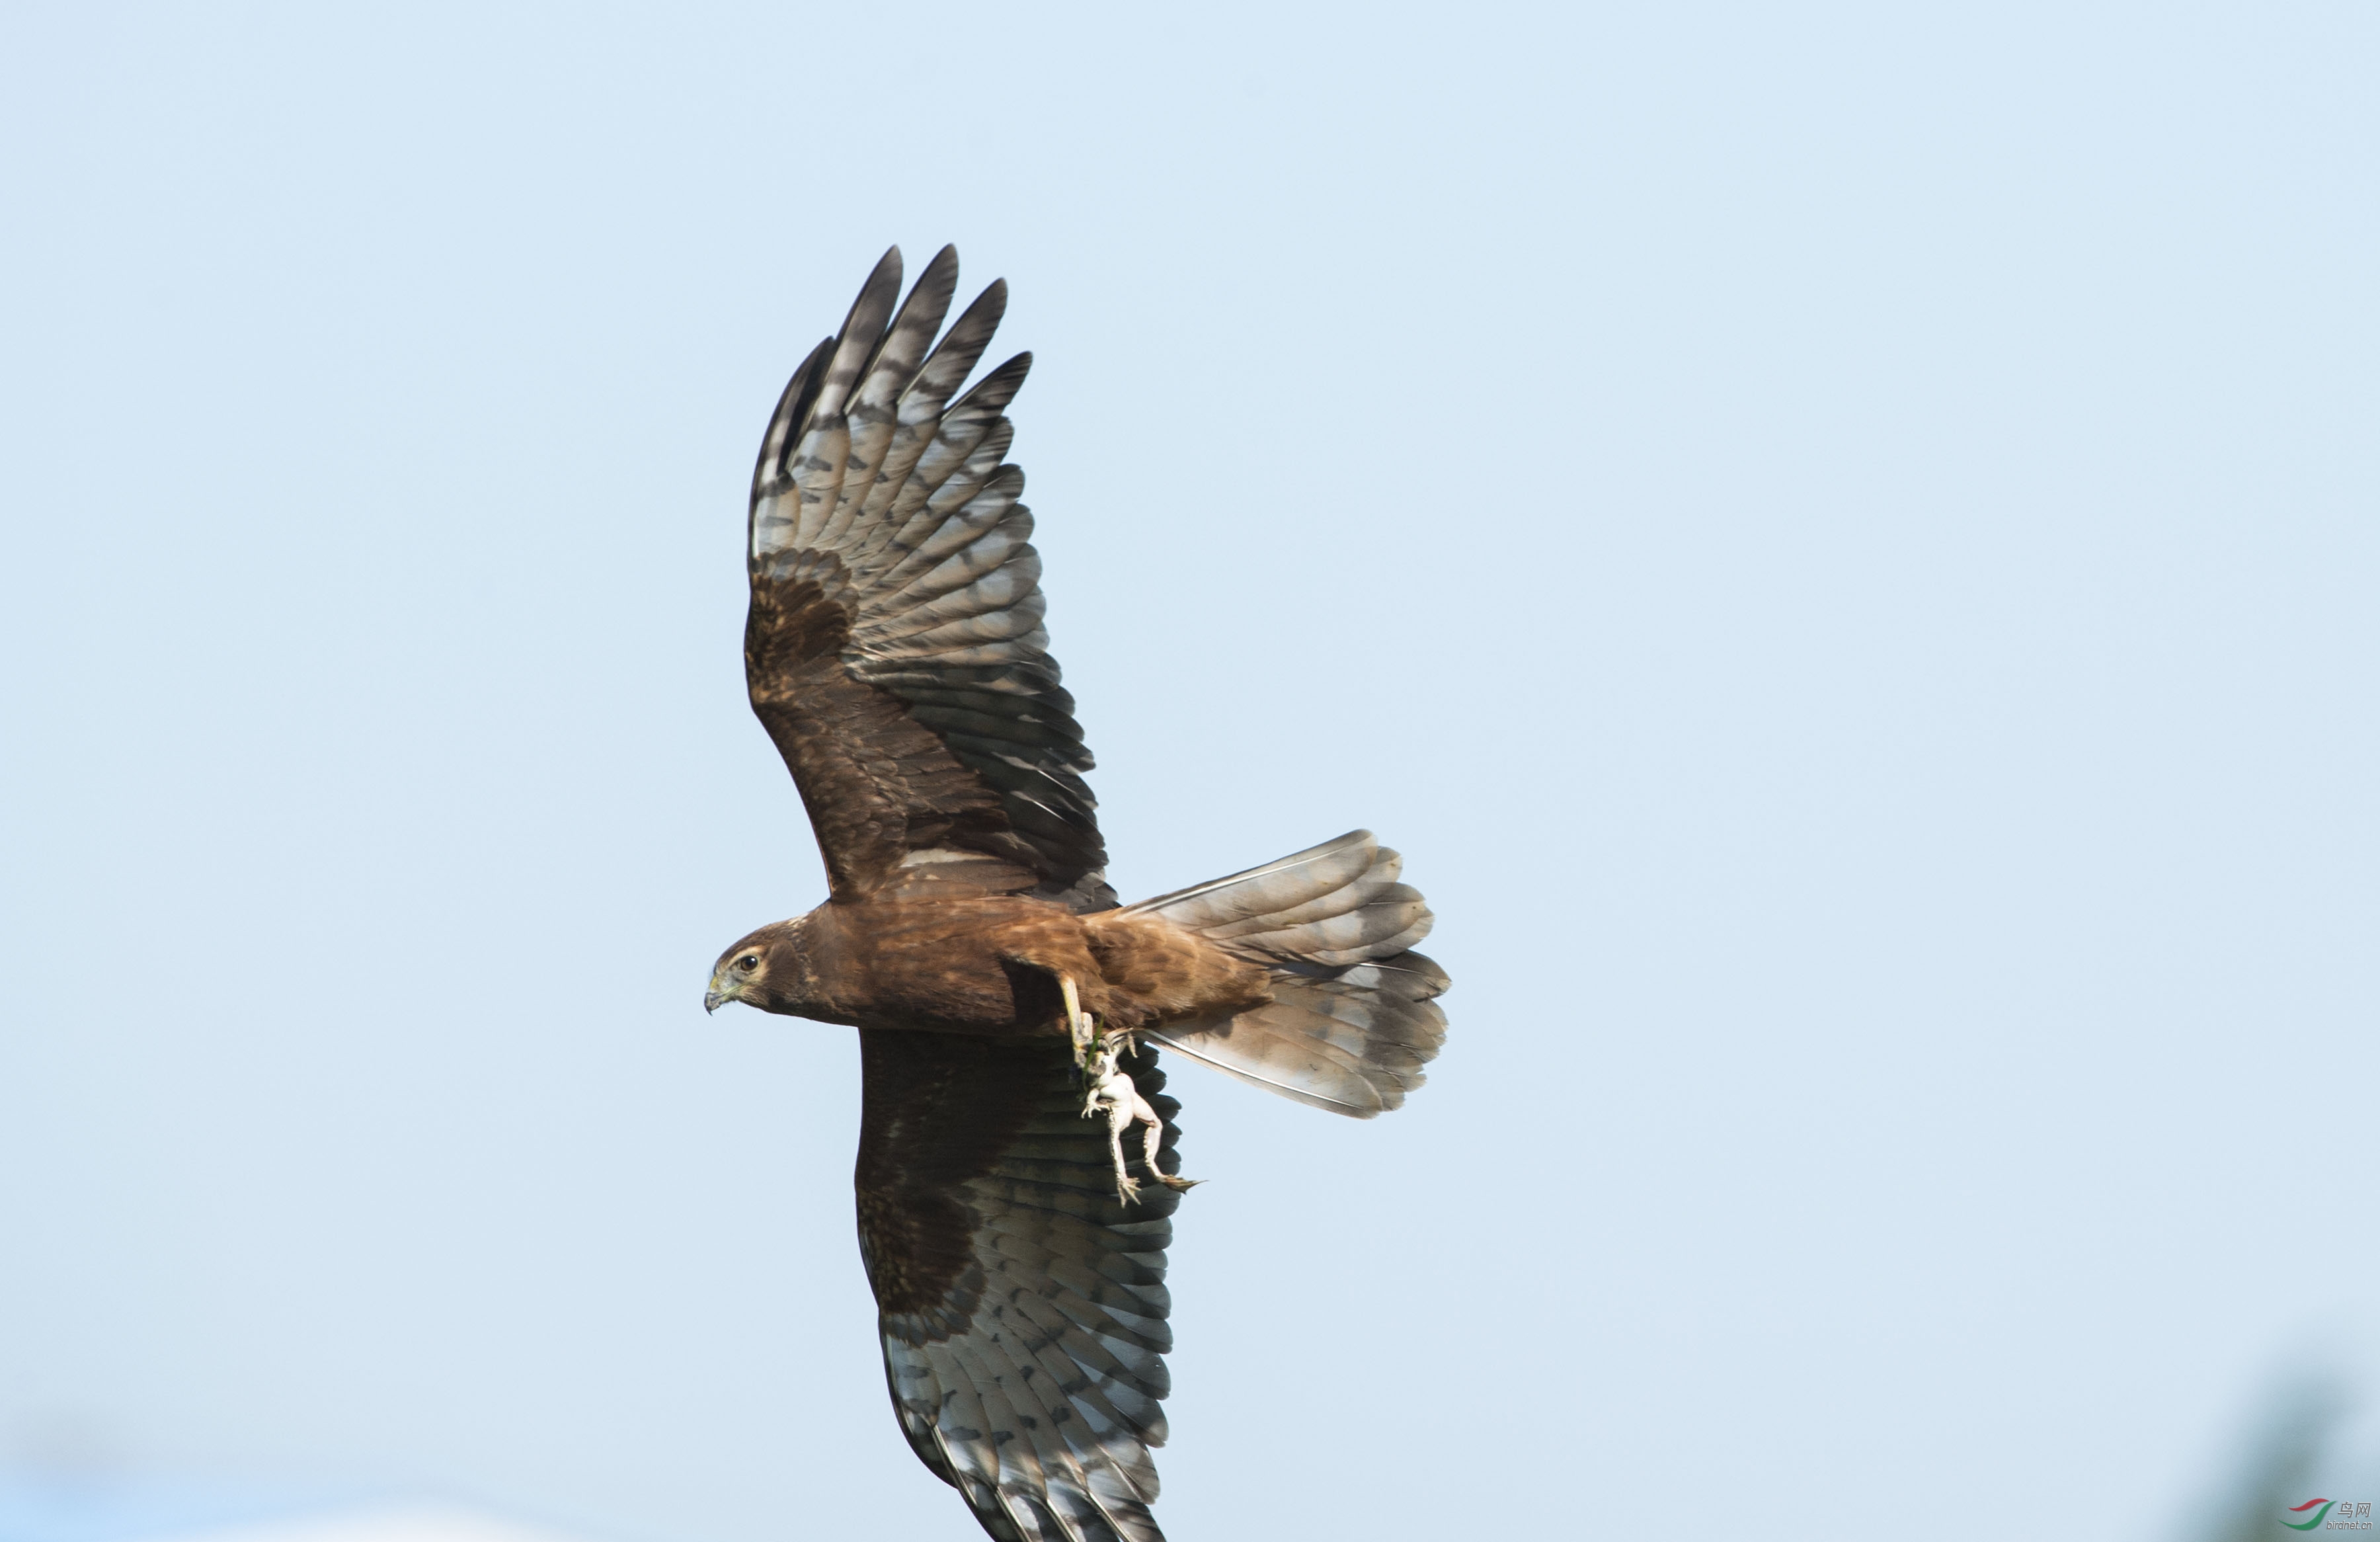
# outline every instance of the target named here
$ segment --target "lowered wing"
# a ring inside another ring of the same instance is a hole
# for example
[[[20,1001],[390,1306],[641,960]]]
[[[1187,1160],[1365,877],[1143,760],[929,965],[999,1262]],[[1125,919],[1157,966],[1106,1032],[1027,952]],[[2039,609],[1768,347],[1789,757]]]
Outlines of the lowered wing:
[[[1083,1119],[1064,1038],[1002,1038],[863,1029],[864,1111],[856,1180],[862,1253],[877,1299],[888,1381],[902,1428],[925,1465],[957,1487],[988,1533],[1004,1542],[1162,1542],[1148,1508],[1160,1487],[1148,1449],[1163,1443],[1170,1300],[1162,1280],[1178,1193],[1152,1183],[1129,1208],[1118,1198],[1104,1120]],[[1149,1050],[1124,1065],[1166,1124],[1159,1166],[1174,1172],[1175,1104]]]

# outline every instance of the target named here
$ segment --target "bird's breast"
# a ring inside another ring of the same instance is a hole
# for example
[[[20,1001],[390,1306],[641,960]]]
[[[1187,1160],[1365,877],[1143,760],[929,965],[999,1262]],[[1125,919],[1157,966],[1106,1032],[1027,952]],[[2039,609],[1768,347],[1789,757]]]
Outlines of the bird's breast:
[[[927,902],[832,903],[820,911],[833,913],[826,931],[832,941],[815,953],[819,995],[841,1021],[865,1027],[899,1027],[996,1035],[1061,1031],[1056,970],[1095,968],[1082,940],[1081,922],[1062,907],[1037,900],[994,897]]]

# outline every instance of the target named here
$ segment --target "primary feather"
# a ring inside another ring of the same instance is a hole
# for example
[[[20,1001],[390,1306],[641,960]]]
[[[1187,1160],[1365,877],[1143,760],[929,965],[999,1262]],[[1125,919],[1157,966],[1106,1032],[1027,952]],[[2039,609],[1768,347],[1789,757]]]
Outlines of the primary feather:
[[[964,871],[978,892],[1030,893],[1087,911],[1114,905],[1086,771],[1093,765],[1048,644],[1022,469],[1002,460],[1014,433],[1002,412],[1029,370],[1030,355],[1016,356],[952,399],[990,343],[1006,301],[1003,284],[990,285],[934,346],[956,284],[956,253],[945,247],[895,311],[902,269],[897,249],[880,261],[838,334],[815,348],[783,393],[756,464],[749,525],[753,609],[747,650],[754,705],[802,787],[836,892],[862,897],[899,881],[912,854],[940,850],[988,859],[934,873],[945,891]]]

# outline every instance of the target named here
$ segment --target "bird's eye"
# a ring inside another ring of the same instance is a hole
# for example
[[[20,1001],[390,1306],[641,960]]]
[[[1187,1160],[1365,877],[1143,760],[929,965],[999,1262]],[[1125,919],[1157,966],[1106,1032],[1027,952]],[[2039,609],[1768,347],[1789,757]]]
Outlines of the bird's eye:
[[[759,960],[757,954],[747,954],[737,960],[737,967],[747,972],[758,967]]]

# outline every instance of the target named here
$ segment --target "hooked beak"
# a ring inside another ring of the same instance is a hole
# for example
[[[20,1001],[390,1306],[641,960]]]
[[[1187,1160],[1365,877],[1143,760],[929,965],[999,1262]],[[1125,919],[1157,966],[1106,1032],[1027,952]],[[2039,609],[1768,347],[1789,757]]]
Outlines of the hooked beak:
[[[704,1005],[707,1014],[714,1014],[722,1004],[734,998],[717,990],[710,990],[706,992],[704,999]]]

